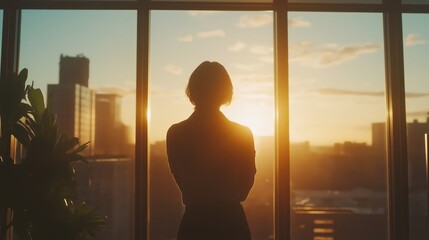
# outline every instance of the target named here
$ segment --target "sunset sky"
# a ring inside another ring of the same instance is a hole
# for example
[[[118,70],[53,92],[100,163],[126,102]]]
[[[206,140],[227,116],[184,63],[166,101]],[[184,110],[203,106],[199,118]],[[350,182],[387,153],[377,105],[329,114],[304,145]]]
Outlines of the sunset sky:
[[[382,25],[382,15],[378,13],[314,13],[294,12],[289,15],[291,141],[308,141],[312,144],[321,145],[344,141],[371,142],[371,123],[385,121],[383,30]],[[185,97],[184,90],[189,76],[195,67],[204,60],[218,61],[224,65],[231,75],[234,86],[234,96],[232,104],[222,109],[226,116],[250,127],[256,136],[273,135],[274,107],[273,12],[249,12],[153,11],[151,15],[150,58],[150,96],[151,112],[150,141],[164,140],[166,131],[170,125],[186,118],[192,111],[192,106]],[[117,92],[123,95],[123,122],[134,127],[135,109],[136,11],[71,11],[49,10],[24,10],[22,16],[20,68],[29,68],[29,79],[46,93],[46,84],[58,84],[60,54],[71,56],[82,54],[90,59],[90,87],[99,92]],[[426,103],[429,95],[428,64],[429,16],[413,14],[404,15],[404,32],[407,102],[409,120],[416,118],[423,121],[429,108]]]

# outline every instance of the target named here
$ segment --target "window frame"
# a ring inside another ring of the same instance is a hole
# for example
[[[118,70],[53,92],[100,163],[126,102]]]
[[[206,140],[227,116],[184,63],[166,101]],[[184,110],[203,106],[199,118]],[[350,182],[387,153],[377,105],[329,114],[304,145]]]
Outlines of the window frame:
[[[216,10],[235,11],[239,10],[254,11],[272,11],[274,20],[275,92],[275,177],[274,199],[275,209],[275,240],[290,239],[290,202],[289,113],[288,44],[288,12],[293,11],[324,12],[377,12],[383,14],[383,24],[385,50],[387,146],[388,196],[388,240],[407,239],[409,235],[408,220],[408,184],[406,128],[403,45],[402,32],[402,13],[429,13],[429,4],[421,5],[410,4],[404,6],[400,0],[385,0],[380,4],[353,4],[289,3],[284,0],[274,0],[270,3],[199,2],[193,1],[187,2],[146,0],[124,1],[66,1],[2,0],[0,6],[3,11],[2,68],[2,77],[18,70],[21,10],[34,9],[41,9],[112,10],[137,10],[137,49],[136,92],[137,96],[136,113],[136,129],[135,202],[135,240],[148,240],[148,196],[149,192],[148,179],[148,161],[149,157],[148,138],[148,122],[147,115],[149,94],[148,89],[150,16],[151,10]]]

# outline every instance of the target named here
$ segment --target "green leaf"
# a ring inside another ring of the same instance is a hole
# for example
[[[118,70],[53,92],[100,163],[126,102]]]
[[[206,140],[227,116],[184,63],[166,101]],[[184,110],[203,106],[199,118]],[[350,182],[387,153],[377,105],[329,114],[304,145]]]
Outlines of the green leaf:
[[[19,109],[18,109],[20,116],[28,117],[26,116],[33,111],[33,107],[32,109],[31,105],[27,104],[28,103],[21,102],[19,106]]]
[[[43,95],[40,89],[39,88],[35,89],[33,88],[29,88],[28,94],[28,98],[32,107],[33,107],[34,113],[36,120],[36,121],[40,121],[42,115],[45,110],[44,100]]]
[[[27,129],[28,127],[29,133],[31,136],[32,139],[37,133],[39,129],[37,124],[35,120],[31,118],[26,118],[22,124],[26,126]]]
[[[17,77],[17,79],[21,84],[25,84],[26,79],[27,81],[28,73],[28,69],[25,68],[21,70]]]
[[[14,215],[11,223],[17,236],[22,240],[43,239],[54,239],[69,240],[88,239],[100,229],[106,225],[106,218],[97,214],[77,199],[75,174],[72,165],[76,162],[87,162],[87,159],[79,154],[87,147],[89,142],[80,146],[78,138],[68,136],[61,133],[58,127],[55,116],[46,109],[41,89],[35,89],[31,86],[24,86],[28,73],[27,69],[23,69],[20,73],[11,75],[11,81],[0,81],[0,110],[2,125],[7,131],[3,131],[4,136],[0,137],[0,148],[6,147],[12,133],[26,149],[26,155],[20,164],[15,164],[9,156],[0,156],[0,188],[5,192],[7,197],[0,196],[0,208],[6,205],[13,209]],[[67,205],[63,204],[65,199],[73,200]]]
[[[64,160],[70,163],[81,161],[81,162],[88,163],[88,160],[84,157],[76,153],[71,153],[64,157]]]
[[[81,145],[72,152],[73,153],[78,153],[82,151],[87,148],[90,142],[89,141]]]
[[[27,147],[30,141],[31,137],[31,135],[28,130],[24,125],[20,124],[15,124],[15,126],[12,133],[14,136],[14,137],[18,139],[18,141],[26,147]]]

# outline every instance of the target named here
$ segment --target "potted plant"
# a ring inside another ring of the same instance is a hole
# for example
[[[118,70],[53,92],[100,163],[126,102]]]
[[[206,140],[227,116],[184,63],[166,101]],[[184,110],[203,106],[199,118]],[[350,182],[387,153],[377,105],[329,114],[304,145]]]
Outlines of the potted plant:
[[[1,123],[0,152],[0,210],[1,223],[0,240],[6,239],[6,231],[12,227],[14,233],[22,239],[35,240],[58,239],[65,240],[88,239],[106,224],[105,218],[97,214],[84,203],[77,199],[75,173],[72,165],[79,161],[87,162],[85,158],[79,153],[86,148],[88,143],[80,144],[79,139],[59,132],[55,117],[49,110],[45,108],[43,96],[40,89],[35,89],[26,83],[28,72],[25,68],[18,74],[14,74],[0,81],[0,119]],[[11,156],[11,139],[20,143],[26,152],[22,156],[16,155],[14,160]],[[5,220],[7,215],[9,215],[9,220]]]

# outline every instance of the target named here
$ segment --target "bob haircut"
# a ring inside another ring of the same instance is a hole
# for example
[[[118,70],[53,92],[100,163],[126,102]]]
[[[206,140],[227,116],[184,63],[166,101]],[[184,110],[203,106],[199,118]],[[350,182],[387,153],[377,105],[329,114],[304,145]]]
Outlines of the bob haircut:
[[[217,62],[204,61],[194,70],[189,79],[186,89],[186,94],[192,104],[196,107],[218,107],[229,104],[232,100],[233,90],[232,82],[229,75],[223,65]]]

